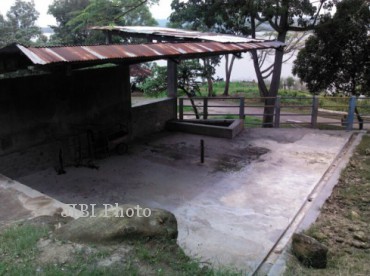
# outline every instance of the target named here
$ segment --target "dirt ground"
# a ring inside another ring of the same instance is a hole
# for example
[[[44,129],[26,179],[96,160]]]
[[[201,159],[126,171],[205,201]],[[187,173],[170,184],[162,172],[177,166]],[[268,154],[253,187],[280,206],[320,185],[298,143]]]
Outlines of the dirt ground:
[[[307,129],[248,129],[232,140],[179,133],[163,133],[151,136],[130,146],[129,154],[122,156],[113,156],[107,159],[94,161],[99,168],[95,170],[83,167],[68,167],[66,175],[57,175],[53,169],[43,171],[18,179],[22,183],[65,203],[74,204],[101,204],[127,203],[138,204],[152,208],[163,208],[174,213],[177,218],[179,226],[179,235],[178,242],[187,254],[213,264],[232,266],[251,272],[258,266],[284,232],[325,172],[350,138],[351,133],[338,131],[323,131]],[[202,138],[206,146],[204,165],[200,163],[200,142]]]

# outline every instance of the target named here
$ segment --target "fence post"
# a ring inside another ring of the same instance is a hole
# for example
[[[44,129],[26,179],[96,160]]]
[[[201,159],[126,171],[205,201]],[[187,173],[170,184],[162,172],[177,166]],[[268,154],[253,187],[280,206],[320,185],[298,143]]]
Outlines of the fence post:
[[[243,119],[244,121],[245,117],[245,99],[244,97],[240,97],[239,112],[239,119]]]
[[[355,110],[356,104],[356,98],[357,97],[353,96],[350,98],[349,105],[347,119],[347,125],[346,129],[347,131],[351,131],[353,129],[354,117]]]
[[[312,101],[312,105],[311,122],[311,126],[312,128],[316,128],[317,127],[318,107],[319,109],[319,98],[317,96],[313,96]]]
[[[203,100],[203,119],[208,119],[208,99],[206,96]]]
[[[276,97],[275,106],[275,115],[274,126],[275,128],[279,128],[280,126],[280,120],[281,104],[281,97],[279,96]]]
[[[183,100],[184,100],[183,98],[179,98],[179,120],[183,120]]]

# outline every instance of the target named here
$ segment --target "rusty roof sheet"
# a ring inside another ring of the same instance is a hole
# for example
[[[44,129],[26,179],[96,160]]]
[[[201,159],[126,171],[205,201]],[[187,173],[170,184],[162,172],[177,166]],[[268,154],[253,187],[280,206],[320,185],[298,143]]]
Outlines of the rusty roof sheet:
[[[35,65],[45,65],[69,63],[94,62],[98,63],[119,62],[126,62],[137,63],[161,59],[187,59],[197,57],[202,57],[216,55],[220,55],[228,53],[237,53],[249,51],[253,49],[277,48],[285,45],[277,41],[267,41],[265,42],[233,43],[207,42],[169,43],[160,43],[133,45],[105,45],[83,46],[36,47],[27,47],[17,44],[13,45],[13,51],[19,51],[23,54]],[[1,50],[6,49],[9,53],[9,46],[0,50],[0,55],[3,54]]]
[[[134,34],[157,36],[163,38],[176,38],[180,40],[189,39],[189,40],[208,41],[218,42],[225,43],[240,43],[259,42],[263,42],[267,40],[255,39],[240,36],[224,34],[208,32],[202,32],[171,28],[162,27],[142,26],[96,26],[90,28],[94,30],[111,31],[121,32],[128,35],[130,34]]]

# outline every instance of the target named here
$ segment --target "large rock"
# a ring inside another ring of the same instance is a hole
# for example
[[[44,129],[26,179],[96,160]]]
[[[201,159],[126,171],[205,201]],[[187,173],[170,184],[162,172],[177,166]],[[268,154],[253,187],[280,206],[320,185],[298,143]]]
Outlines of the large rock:
[[[173,214],[163,209],[150,209],[151,213],[148,217],[148,211],[143,213],[143,207],[140,212],[130,212],[137,209],[137,205],[129,205],[127,204],[112,208],[96,210],[95,217],[91,216],[87,217],[82,217],[68,223],[55,231],[55,237],[62,240],[68,240],[78,242],[91,242],[100,243],[133,239],[138,239],[148,237],[172,239],[176,239],[178,234],[177,225],[177,220]]]
[[[303,234],[299,234],[295,233],[293,236],[292,248],[293,254],[297,257],[300,262],[306,266],[316,268],[326,268],[327,262],[327,258],[328,248],[320,243],[315,239]]]

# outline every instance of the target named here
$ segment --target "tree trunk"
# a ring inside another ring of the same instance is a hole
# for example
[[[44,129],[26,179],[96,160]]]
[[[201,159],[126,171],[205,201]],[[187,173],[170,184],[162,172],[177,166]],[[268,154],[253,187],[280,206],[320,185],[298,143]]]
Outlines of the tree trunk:
[[[188,94],[188,96],[189,98],[194,112],[196,117],[196,119],[200,119],[199,113],[193,99],[192,98],[191,96],[190,98]]]
[[[179,86],[179,89],[182,89],[185,93],[189,99],[195,115],[196,119],[200,119],[199,113],[196,105],[195,104],[195,103],[192,97],[194,96],[184,87]]]
[[[258,56],[255,50],[252,51],[252,55],[259,88],[261,97],[269,97],[265,101],[263,120],[263,127],[273,127],[274,117],[274,108],[276,97],[277,96],[280,83],[280,79],[283,60],[284,53],[282,49],[275,49],[275,56],[273,72],[271,82],[269,89],[267,89],[266,85],[263,78],[261,70],[258,63]],[[286,32],[278,34],[278,40],[284,42],[286,36]]]
[[[229,89],[231,74],[233,66],[235,60],[235,56],[233,55],[230,62],[230,66],[229,63],[229,55],[225,55],[226,62],[225,63],[225,86],[223,95],[225,96],[229,96]]]
[[[264,110],[263,125],[265,127],[273,127],[274,117],[274,116],[273,112],[275,103],[279,88],[283,59],[284,53],[283,49],[275,49],[275,55],[274,66],[270,87],[268,93],[268,97],[272,97],[268,99],[267,98],[268,106],[265,106]],[[284,42],[286,36],[286,32],[285,32],[278,34],[278,41]],[[271,111],[272,108],[272,113]]]
[[[273,127],[274,117],[274,107],[279,87],[283,60],[284,52],[282,48],[275,49],[275,56],[273,69],[271,83],[269,89],[267,89],[261,70],[259,66],[258,57],[256,50],[251,51],[252,55],[259,88],[261,97],[269,97],[265,101],[263,120],[263,127]],[[277,40],[281,42],[285,42],[288,28],[288,11],[281,15],[279,26],[281,30],[278,34]],[[255,19],[254,17],[251,18],[252,36],[254,38],[256,38],[256,32]]]
[[[208,75],[207,77],[208,89],[208,97],[212,97],[214,96],[213,89],[213,81],[211,77],[211,76]]]
[[[203,60],[204,64],[204,68],[208,86],[208,97],[212,97],[214,96],[213,89],[213,83],[212,76],[209,69],[210,64],[210,60],[208,58],[204,58]]]

